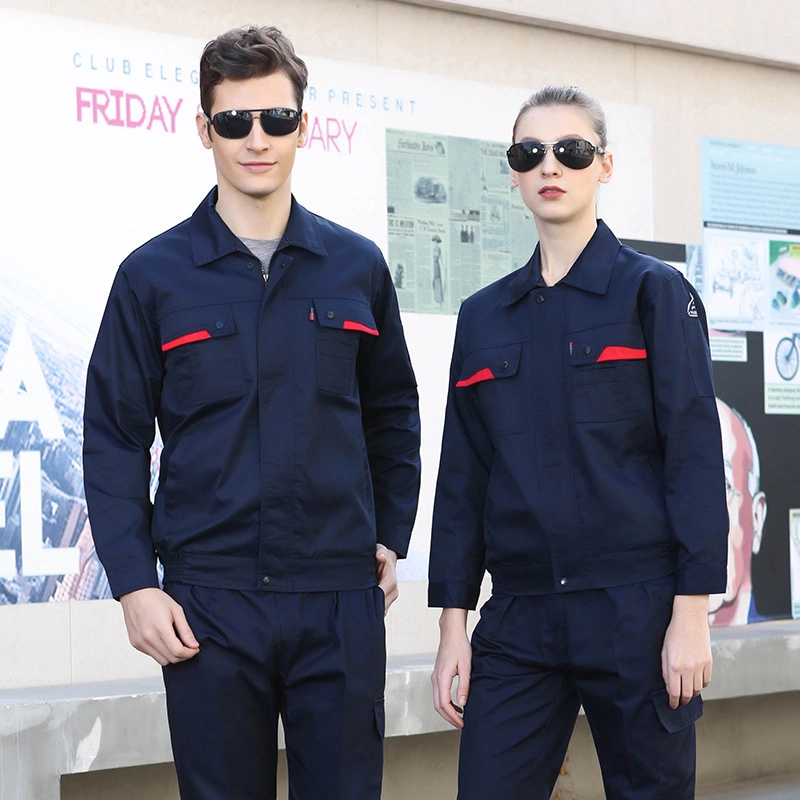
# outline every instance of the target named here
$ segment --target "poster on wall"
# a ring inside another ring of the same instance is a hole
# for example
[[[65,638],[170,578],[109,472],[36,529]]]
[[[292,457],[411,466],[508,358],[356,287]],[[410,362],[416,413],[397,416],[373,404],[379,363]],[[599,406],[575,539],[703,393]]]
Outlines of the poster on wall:
[[[510,184],[510,172],[504,143],[392,130],[386,130],[387,174],[388,260],[402,311],[456,314],[464,299],[479,289],[522,266],[528,261],[536,242],[536,231],[531,214]]]
[[[717,407],[720,419],[729,521],[728,548],[728,578],[726,592],[711,596],[709,622],[714,627],[747,624],[776,618],[800,617],[800,489],[794,478],[800,471],[800,419],[792,391],[782,396],[770,386],[781,380],[773,357],[780,341],[788,338],[785,331],[740,331],[711,329],[709,333]],[[697,246],[655,242],[626,241],[630,246],[668,262],[683,272],[696,288],[702,286],[704,251]]]
[[[701,287],[711,324],[720,329],[753,330],[763,331],[771,327],[800,331],[800,148],[704,137],[702,141],[702,189],[704,280]]]
[[[4,102],[23,121],[25,157],[5,159],[6,234],[0,242],[0,605],[109,597],[108,584],[95,553],[83,494],[81,461],[83,389],[87,362],[116,267],[138,245],[189,216],[214,184],[213,160],[197,139],[195,117],[199,103],[197,64],[205,41],[0,8],[4,44],[0,57]],[[423,402],[423,475],[421,506],[409,556],[401,568],[402,580],[425,579],[430,518],[446,390],[446,377],[458,303],[470,290],[512,268],[532,246],[532,232],[524,233],[524,211],[500,172],[502,152],[518,108],[533,87],[500,86],[307,57],[310,75],[305,104],[310,128],[293,173],[293,191],[301,203],[376,240],[391,264],[395,246],[408,262],[407,278],[393,266],[399,296],[424,272],[428,296],[405,294],[403,319]],[[604,188],[600,212],[621,234],[646,238],[653,235],[649,109],[609,104],[607,110],[616,159],[614,183]],[[389,153],[391,137],[443,142],[446,169]],[[413,203],[427,213],[407,213],[405,196],[390,176],[413,175]],[[0,129],[0,143],[6,153],[20,153],[20,127],[10,124]],[[29,31],[37,30],[37,58],[30,59]],[[152,469],[155,489],[159,453],[154,450]],[[413,235],[403,228],[410,218],[415,224]],[[433,289],[438,265],[440,290]],[[471,154],[461,167],[454,159]],[[25,81],[15,78],[25,64]],[[294,42],[304,58],[302,39]]]

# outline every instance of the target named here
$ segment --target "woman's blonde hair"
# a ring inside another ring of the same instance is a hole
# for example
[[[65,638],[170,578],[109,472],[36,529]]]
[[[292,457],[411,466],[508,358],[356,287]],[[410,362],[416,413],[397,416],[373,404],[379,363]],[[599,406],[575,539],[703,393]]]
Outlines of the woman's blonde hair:
[[[597,99],[575,86],[558,86],[548,84],[532,94],[522,105],[515,121],[512,133],[512,143],[516,142],[516,130],[521,118],[529,109],[542,107],[557,106],[576,106],[585,112],[591,121],[598,138],[597,146],[602,150],[606,150],[607,142],[607,127],[605,114],[601,105]]]

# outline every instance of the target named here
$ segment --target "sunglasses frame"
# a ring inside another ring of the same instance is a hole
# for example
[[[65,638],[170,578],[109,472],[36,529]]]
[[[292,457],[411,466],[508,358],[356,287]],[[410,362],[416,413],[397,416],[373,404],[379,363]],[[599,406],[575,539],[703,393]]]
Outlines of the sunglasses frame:
[[[593,163],[595,155],[605,155],[605,150],[584,139],[575,137],[570,137],[554,142],[542,142],[529,140],[512,144],[506,152],[509,166],[517,172],[526,172],[532,170],[543,161],[548,150],[552,150],[555,157],[562,165],[570,169],[577,170],[586,169]],[[567,148],[577,143],[591,156],[584,163],[573,161],[576,156],[567,152]],[[537,153],[531,152],[538,148],[542,148]],[[524,163],[520,160],[524,158]],[[517,155],[521,152],[522,156]]]
[[[203,113],[209,129],[213,128],[220,137],[227,139],[243,139],[250,135],[254,121],[258,118],[264,133],[270,136],[283,136],[291,134],[298,129],[302,115],[302,109],[298,110],[282,107],[262,109],[231,109],[218,112],[211,117]],[[250,122],[246,132],[239,136],[226,135],[223,131],[227,130],[230,134],[230,129],[226,127],[229,123],[225,118]],[[267,129],[274,122],[286,122],[287,120],[294,123],[291,129],[279,132]]]

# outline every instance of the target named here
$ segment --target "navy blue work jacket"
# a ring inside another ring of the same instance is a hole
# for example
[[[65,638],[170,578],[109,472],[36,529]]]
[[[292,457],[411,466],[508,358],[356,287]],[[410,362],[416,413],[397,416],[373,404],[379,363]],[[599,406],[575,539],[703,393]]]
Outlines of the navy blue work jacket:
[[[715,401],[704,311],[693,288],[677,270],[620,244],[603,222],[564,279],[548,288],[541,279],[538,247],[527,265],[473,295],[463,304],[458,321],[435,505],[429,572],[429,601],[431,606],[475,608],[485,568],[491,573],[495,594],[531,595],[616,586],[676,574],[677,594],[705,594],[725,591],[728,523],[719,421]]]
[[[127,258],[116,275],[88,369],[84,423],[84,471],[87,502],[94,540],[115,596],[157,584],[156,554],[164,565],[164,580],[240,590],[303,591],[358,589],[376,585],[376,540],[405,556],[416,511],[420,473],[418,397],[390,273],[375,243],[309,212],[293,200],[287,229],[272,260],[270,280],[265,284],[257,261],[216,213],[214,189],[190,218],[142,246]],[[156,418],[163,441],[158,490],[152,507],[149,498],[149,454]]]

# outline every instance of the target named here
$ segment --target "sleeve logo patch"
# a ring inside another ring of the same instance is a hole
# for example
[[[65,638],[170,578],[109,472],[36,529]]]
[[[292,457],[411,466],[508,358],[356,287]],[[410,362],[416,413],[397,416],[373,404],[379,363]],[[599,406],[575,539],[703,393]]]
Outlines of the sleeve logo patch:
[[[690,300],[687,306],[687,316],[694,318],[698,317],[698,313],[697,310],[694,296],[690,292]]]

